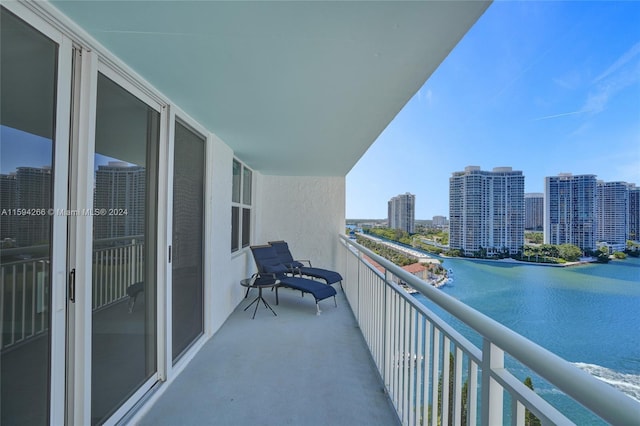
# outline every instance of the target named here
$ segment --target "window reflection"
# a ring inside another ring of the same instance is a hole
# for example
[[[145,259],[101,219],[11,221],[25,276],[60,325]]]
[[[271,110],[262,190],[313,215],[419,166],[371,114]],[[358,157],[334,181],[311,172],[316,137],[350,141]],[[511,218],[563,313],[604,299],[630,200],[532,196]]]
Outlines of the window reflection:
[[[93,210],[93,247],[92,384],[92,424],[106,419],[148,379],[156,372],[156,322],[155,279],[157,187],[157,160],[160,114],[103,75],[99,74],[96,118],[95,179]]]
[[[49,384],[50,269],[53,166],[57,45],[4,9],[0,7],[0,62],[2,69],[0,76],[0,320],[3,329],[0,344],[0,424],[46,424],[48,420]]]

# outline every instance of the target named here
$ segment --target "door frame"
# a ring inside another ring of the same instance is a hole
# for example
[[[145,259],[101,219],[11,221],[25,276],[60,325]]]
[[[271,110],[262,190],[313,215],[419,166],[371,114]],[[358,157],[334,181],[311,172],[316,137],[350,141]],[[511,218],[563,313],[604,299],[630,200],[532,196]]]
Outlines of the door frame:
[[[49,298],[50,320],[49,326],[50,352],[49,375],[49,423],[54,424],[64,424],[65,417],[66,349],[67,254],[67,217],[63,214],[57,214],[59,209],[63,210],[67,208],[68,193],[70,122],[71,100],[72,40],[65,34],[29,7],[17,2],[3,2],[2,7],[19,18],[58,46],[56,75],[55,124],[53,147],[53,161],[52,200],[50,213],[51,219],[51,240]]]
[[[165,335],[166,343],[165,347],[166,373],[169,378],[175,377],[188,363],[211,335],[211,330],[209,317],[211,314],[206,302],[211,294],[211,279],[210,262],[205,261],[211,253],[208,245],[210,240],[209,235],[211,229],[210,210],[211,190],[210,177],[212,173],[209,166],[212,153],[212,141],[211,134],[207,130],[176,106],[172,105],[169,110],[168,123],[167,168],[167,182],[166,201],[167,223],[166,228],[167,248],[173,244],[173,187],[174,175],[175,125],[179,123],[203,139],[204,145],[204,163],[203,219],[203,234],[202,238],[203,258],[202,278],[203,282],[203,333],[191,343],[189,347],[173,362],[172,320],[173,308],[173,276],[172,264],[169,260],[166,264],[166,302],[165,306],[166,312]],[[165,260],[169,257],[168,251]]]
[[[166,160],[162,154],[162,146],[166,144],[166,106],[139,89],[124,72],[116,68],[97,53],[88,49],[80,49],[74,82],[76,91],[72,122],[74,126],[71,150],[71,173],[69,177],[70,195],[69,209],[75,211],[89,211],[93,209],[95,176],[94,169],[95,142],[98,74],[103,75],[160,114],[160,122],[158,172],[158,195],[162,194]],[[93,234],[93,218],[90,214],[69,217],[69,271],[75,268],[75,302],[69,302],[68,343],[69,383],[67,393],[67,424],[91,425],[92,360]],[[120,406],[104,424],[114,424],[124,416],[161,377],[164,370],[162,324],[164,314],[161,309],[157,309],[156,328],[156,358],[157,371]],[[162,260],[163,210],[159,201],[158,214],[156,267],[158,292],[156,302],[159,308],[164,297],[162,290],[164,280]]]
[[[104,424],[114,424],[122,420],[159,381],[172,381],[212,335],[212,312],[210,304],[213,282],[212,263],[204,261],[204,332],[173,365],[172,360],[171,329],[171,264],[168,259],[172,236],[172,208],[174,131],[176,119],[205,138],[205,174],[203,251],[205,260],[212,257],[213,209],[212,202],[213,196],[212,171],[216,137],[160,94],[147,82],[104,48],[48,2],[3,2],[3,7],[58,44],[57,85],[54,157],[53,209],[66,210],[93,209],[95,133],[98,73],[102,73],[133,95],[160,113],[160,129],[158,153],[157,240],[156,267],[157,291],[157,372],[135,392]],[[53,216],[51,267],[51,318],[50,407],[49,424],[85,425],[91,423],[91,395],[92,271],[93,217],[60,215]],[[68,279],[70,269],[75,269],[75,303],[68,302]]]

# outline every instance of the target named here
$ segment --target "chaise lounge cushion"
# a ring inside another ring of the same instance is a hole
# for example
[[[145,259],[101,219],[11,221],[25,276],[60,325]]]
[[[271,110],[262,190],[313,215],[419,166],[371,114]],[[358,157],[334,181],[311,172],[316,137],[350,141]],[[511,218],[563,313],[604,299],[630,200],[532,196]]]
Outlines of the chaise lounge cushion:
[[[299,277],[280,277],[279,279],[282,286],[287,287],[305,292],[311,293],[317,301],[322,300],[332,296],[335,296],[337,292],[334,288],[323,283]]]
[[[317,301],[336,295],[335,289],[322,283],[305,278],[287,276],[288,268],[282,264],[275,250],[272,246],[252,246],[251,249],[259,272],[274,274],[274,277],[280,280],[280,286],[291,288],[312,294]]]
[[[278,261],[289,268],[293,272],[312,277],[321,279],[330,285],[342,281],[342,276],[337,272],[321,268],[311,267],[309,261],[309,266],[305,266],[302,262],[294,260],[286,241],[270,241],[269,244],[274,248]]]
[[[268,273],[279,274],[285,273],[288,272],[288,269],[285,265],[281,264],[275,264],[271,265],[264,265],[264,272]]]
[[[326,284],[331,284],[336,283],[342,281],[341,275],[337,272],[319,268],[309,267],[304,266],[297,268],[303,276],[304,275],[322,279],[326,281]]]

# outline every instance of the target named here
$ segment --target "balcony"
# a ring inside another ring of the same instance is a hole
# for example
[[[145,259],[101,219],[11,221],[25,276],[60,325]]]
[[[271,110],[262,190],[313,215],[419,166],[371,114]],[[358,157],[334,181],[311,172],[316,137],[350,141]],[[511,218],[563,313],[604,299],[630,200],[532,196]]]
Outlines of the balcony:
[[[316,318],[312,301],[301,299],[298,293],[285,289],[280,291],[280,305],[274,306],[278,317],[262,307],[252,322],[250,312],[244,310],[251,297],[240,304],[217,333],[139,420],[139,425],[204,424],[215,418],[220,424],[397,424],[442,424],[523,425],[528,410],[546,424],[576,424],[572,420],[528,388],[510,372],[504,357],[510,356],[556,386],[558,390],[585,407],[604,422],[623,425],[634,424],[640,416],[640,404],[503,326],[433,288],[356,243],[341,236],[340,246],[346,273],[343,292],[339,292],[336,309],[329,299],[321,302],[325,313]],[[479,349],[391,281],[392,274],[400,278],[477,331],[483,338],[483,347]],[[382,275],[363,259],[366,254],[386,269]],[[266,294],[270,303],[275,296]]]
[[[261,305],[252,321],[253,308],[242,311],[257,294],[253,288],[248,298],[243,300],[229,317],[219,331],[210,339],[140,421],[139,425],[164,425],[189,424],[194,425],[215,424],[329,425],[344,424],[392,425],[400,423],[385,392],[357,323],[347,303],[344,292],[338,290],[336,309],[331,298],[320,302],[322,313],[317,317],[313,298],[308,295],[302,299],[299,292],[288,289],[279,289],[279,305],[275,305],[275,293],[264,291],[265,298],[275,311],[277,316]]]
[[[280,304],[274,307],[277,317],[261,305],[255,320],[251,320],[252,312],[243,310],[255,296],[255,291],[239,304],[220,330],[210,339],[170,385],[154,396],[157,400],[139,420],[141,424],[204,424],[213,417],[222,423],[311,424],[490,424],[522,424],[527,409],[546,424],[575,424],[572,420],[523,385],[509,370],[505,363],[506,356],[510,356],[607,423],[627,425],[640,418],[640,404],[506,328],[424,283],[361,246],[343,237],[339,245],[345,273],[344,292],[338,292],[336,308],[328,299],[320,303],[324,313],[318,318],[312,300],[287,289],[280,289]],[[1,289],[12,307],[7,313],[18,319],[3,341],[3,351],[11,351],[15,373],[28,382],[33,372],[21,367],[23,354],[32,352],[49,330],[41,326],[37,274],[48,274],[48,264],[35,258],[3,267]],[[98,322],[102,316],[116,315],[138,325],[144,323],[137,310],[133,309],[125,289],[138,278],[134,274],[125,275],[122,265],[141,263],[141,243],[134,238],[126,241],[104,241],[117,247],[94,249],[94,270],[104,272],[95,283],[93,308]],[[394,277],[402,279],[483,336],[483,348],[476,347],[393,282]],[[381,274],[365,261],[365,255],[384,267],[385,273]],[[266,299],[273,304],[275,295],[267,292]],[[120,371],[115,366],[104,371]],[[107,346],[120,343],[109,340]]]

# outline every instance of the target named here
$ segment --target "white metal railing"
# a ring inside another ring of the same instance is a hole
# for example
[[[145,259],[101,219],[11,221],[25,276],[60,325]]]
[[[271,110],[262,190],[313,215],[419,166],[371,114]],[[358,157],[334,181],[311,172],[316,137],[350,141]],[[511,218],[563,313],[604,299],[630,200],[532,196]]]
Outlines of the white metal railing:
[[[141,237],[125,237],[127,238],[107,239],[96,241],[96,247],[100,244],[110,244],[104,248],[93,248],[93,267],[92,271],[93,277],[92,309],[97,310],[128,297],[126,291],[130,285],[143,280],[144,268],[144,244]]]
[[[637,425],[640,418],[640,403],[502,325],[421,280],[344,236],[340,236],[345,263],[344,291],[402,424],[411,425],[500,425],[505,424],[524,425],[527,409],[544,424],[574,424],[571,420],[516,378],[505,365],[506,353],[606,422],[619,425]],[[391,280],[393,274],[441,308],[470,327],[483,338],[482,349],[476,346]],[[384,272],[380,272],[364,259],[365,254],[384,268]]]
[[[50,283],[50,266],[49,257],[4,263],[0,268],[0,329],[2,333],[0,340],[0,350],[8,349],[48,331],[48,290]],[[92,309],[96,310],[104,308],[127,297],[127,289],[130,285],[143,280],[144,268],[144,244],[141,236],[96,240],[93,252],[93,289]]]
[[[16,345],[40,334],[47,330],[48,326],[47,297],[47,281],[50,274],[50,263],[48,258],[36,258],[3,264],[0,270],[0,330],[2,330],[2,336],[0,340],[0,349]]]

